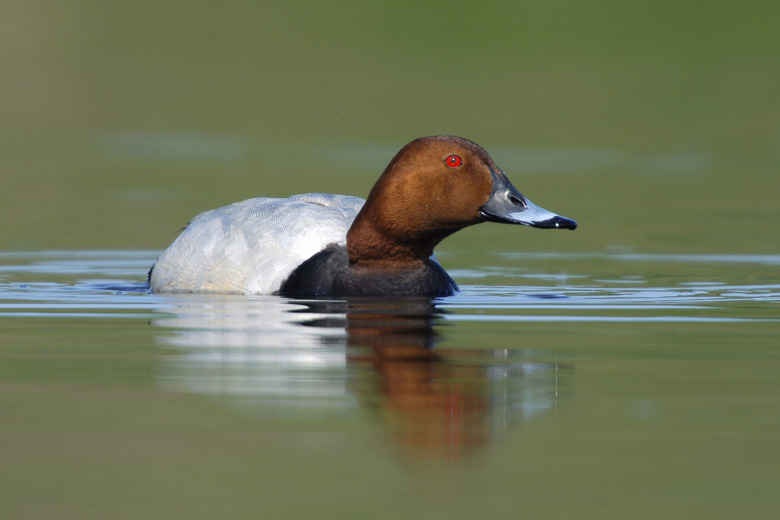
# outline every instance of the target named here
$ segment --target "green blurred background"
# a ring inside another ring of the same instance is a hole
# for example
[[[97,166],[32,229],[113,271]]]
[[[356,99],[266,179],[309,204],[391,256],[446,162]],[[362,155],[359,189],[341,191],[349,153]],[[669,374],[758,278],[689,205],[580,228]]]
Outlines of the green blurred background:
[[[255,196],[324,191],[365,196],[393,153],[414,137],[442,133],[461,135],[484,145],[518,187],[536,203],[581,222],[577,233],[547,233],[486,224],[463,232],[443,243],[442,250],[466,254],[480,250],[603,251],[614,247],[663,252],[777,252],[780,145],[780,37],[776,1],[549,1],[540,2],[390,1],[181,2],[3,1],[0,19],[0,250],[164,248],[191,217],[207,209]]]

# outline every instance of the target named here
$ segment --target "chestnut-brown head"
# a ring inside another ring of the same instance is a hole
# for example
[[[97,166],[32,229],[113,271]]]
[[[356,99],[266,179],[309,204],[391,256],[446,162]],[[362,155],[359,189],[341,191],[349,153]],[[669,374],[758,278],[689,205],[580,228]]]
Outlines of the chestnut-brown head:
[[[347,245],[351,262],[358,264],[401,265],[422,261],[430,256],[436,244],[449,235],[467,226],[488,220],[541,227],[576,228],[576,223],[536,207],[514,188],[485,150],[469,140],[452,136],[433,136],[416,139],[401,149],[391,161],[371,191],[363,208],[354,221],[347,235]]]

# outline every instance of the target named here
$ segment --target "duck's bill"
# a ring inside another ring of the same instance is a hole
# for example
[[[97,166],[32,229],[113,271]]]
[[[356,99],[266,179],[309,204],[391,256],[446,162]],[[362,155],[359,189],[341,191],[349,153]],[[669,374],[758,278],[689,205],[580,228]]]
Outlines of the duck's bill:
[[[485,219],[490,221],[523,225],[546,229],[576,229],[577,225],[575,221],[551,212],[535,205],[517,190],[501,171],[492,171],[493,183],[493,190],[487,203],[479,209]]]

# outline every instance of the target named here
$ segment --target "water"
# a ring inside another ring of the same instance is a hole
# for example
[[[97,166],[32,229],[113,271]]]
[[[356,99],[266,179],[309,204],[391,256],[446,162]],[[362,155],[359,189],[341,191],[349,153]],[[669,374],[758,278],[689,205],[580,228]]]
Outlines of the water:
[[[577,504],[582,516],[648,517],[684,512],[686,517],[770,516],[777,508],[780,415],[779,284],[768,276],[780,261],[777,255],[646,255],[624,252],[597,254],[507,254],[517,267],[452,270],[463,287],[458,296],[436,300],[290,300],[276,297],[149,295],[143,279],[156,251],[53,251],[0,254],[0,383],[2,387],[3,502],[14,518],[41,517],[174,515],[206,518],[221,511],[291,517],[324,508],[326,517],[350,514],[392,518],[400,514],[469,517],[479,511],[507,515],[519,505],[531,515],[560,516]]]

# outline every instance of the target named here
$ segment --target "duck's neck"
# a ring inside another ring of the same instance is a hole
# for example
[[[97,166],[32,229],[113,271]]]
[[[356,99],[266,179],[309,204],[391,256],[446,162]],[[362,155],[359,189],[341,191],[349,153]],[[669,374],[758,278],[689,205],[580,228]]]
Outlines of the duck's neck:
[[[355,220],[347,234],[347,248],[350,265],[361,267],[371,267],[384,268],[391,267],[400,268],[416,266],[432,255],[433,245],[423,244],[416,241],[400,241],[381,229],[368,219]]]
[[[350,264],[354,266],[363,267],[396,268],[414,267],[430,258],[433,253],[433,249],[447,234],[439,232],[434,235],[417,230],[413,231],[406,230],[399,226],[399,219],[385,218],[368,208],[358,214],[347,234],[347,248]]]

